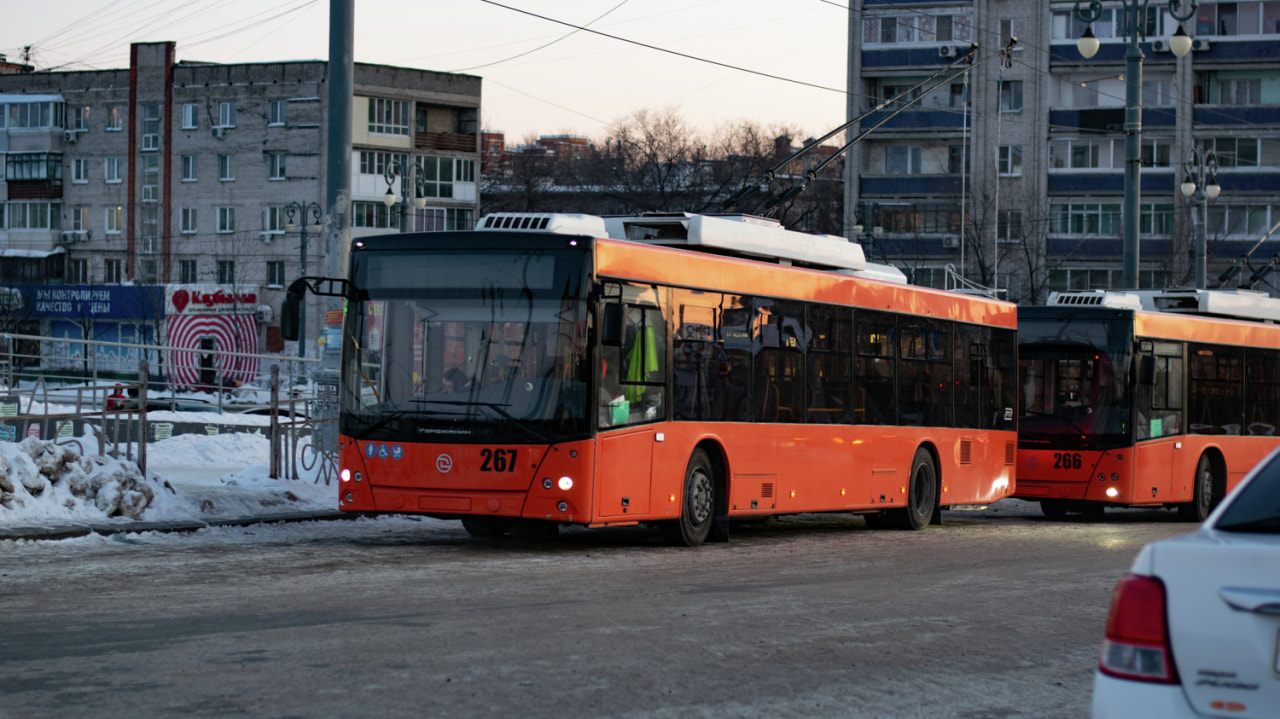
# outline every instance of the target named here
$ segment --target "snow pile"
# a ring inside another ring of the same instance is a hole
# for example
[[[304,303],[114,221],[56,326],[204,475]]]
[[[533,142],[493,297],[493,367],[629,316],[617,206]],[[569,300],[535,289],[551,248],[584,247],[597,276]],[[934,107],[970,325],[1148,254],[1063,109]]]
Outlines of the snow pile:
[[[156,476],[144,477],[135,463],[106,456],[82,456],[74,445],[60,445],[51,441],[29,438],[20,443],[0,442],[0,520],[11,513],[29,519],[61,519],[88,520],[122,518],[139,520],[159,498],[162,505],[164,495],[173,496],[177,494],[169,484]]]
[[[315,482],[315,468],[296,481],[270,478],[269,473],[270,441],[260,434],[226,433],[215,435],[181,435],[148,444],[148,476],[144,478],[135,461],[97,456],[97,439],[90,434],[63,444],[31,438],[20,443],[0,442],[0,527],[139,520],[150,522],[236,519],[291,512],[336,510],[337,498],[335,487]]]

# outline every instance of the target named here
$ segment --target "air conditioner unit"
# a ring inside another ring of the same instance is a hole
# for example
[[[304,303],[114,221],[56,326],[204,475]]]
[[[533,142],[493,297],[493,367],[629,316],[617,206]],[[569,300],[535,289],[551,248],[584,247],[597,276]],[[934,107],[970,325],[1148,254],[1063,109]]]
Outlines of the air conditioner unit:
[[[268,231],[264,231],[259,234],[260,241],[266,244],[271,243],[274,237],[275,233]]]
[[[64,140],[69,143],[75,143],[79,134],[74,130],[64,130]]]
[[[1211,47],[1211,43],[1209,39],[1205,38],[1193,38],[1192,43],[1192,51],[1208,51]]]
[[[1152,41],[1152,49],[1156,52],[1170,52],[1169,42],[1168,40],[1160,39],[1156,39]]]
[[[59,243],[67,245],[79,242],[86,242],[90,239],[88,230],[73,230],[71,231],[61,231],[60,236]]]
[[[222,138],[225,132],[225,128],[220,126],[216,126],[212,128],[212,134],[214,138]]]
[[[944,248],[955,249],[960,247],[960,238],[957,236],[943,236],[942,243]]]
[[[943,45],[938,48],[939,56],[943,58],[955,58],[958,54],[958,48],[954,45]]]
[[[265,324],[269,323],[273,320],[274,316],[273,308],[269,305],[259,305],[256,311],[256,317],[259,322]]]

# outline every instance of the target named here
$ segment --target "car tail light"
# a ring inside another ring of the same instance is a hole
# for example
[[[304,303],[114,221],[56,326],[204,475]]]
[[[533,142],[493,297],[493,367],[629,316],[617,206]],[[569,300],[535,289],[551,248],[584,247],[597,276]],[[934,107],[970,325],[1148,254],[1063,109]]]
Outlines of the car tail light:
[[[1166,597],[1164,583],[1156,578],[1129,574],[1118,583],[1113,592],[1100,659],[1101,672],[1117,677],[1151,682],[1176,684],[1180,681],[1171,655],[1166,616]]]

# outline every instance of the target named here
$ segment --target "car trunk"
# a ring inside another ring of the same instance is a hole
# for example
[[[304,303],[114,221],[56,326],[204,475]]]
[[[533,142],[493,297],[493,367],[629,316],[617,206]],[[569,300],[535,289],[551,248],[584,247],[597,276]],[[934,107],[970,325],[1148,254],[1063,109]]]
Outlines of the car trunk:
[[[1166,584],[1168,621],[1172,651],[1185,693],[1196,710],[1204,714],[1249,718],[1273,717],[1280,704],[1280,657],[1277,653],[1280,640],[1280,536],[1198,532],[1180,541],[1160,544],[1153,556],[1153,571]]]

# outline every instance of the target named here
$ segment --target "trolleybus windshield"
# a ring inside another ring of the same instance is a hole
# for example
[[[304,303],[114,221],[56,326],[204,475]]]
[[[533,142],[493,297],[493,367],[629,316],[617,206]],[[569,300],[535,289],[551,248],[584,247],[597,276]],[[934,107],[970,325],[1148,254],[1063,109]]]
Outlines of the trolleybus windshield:
[[[341,424],[343,433],[358,439],[466,442],[470,441],[547,443],[588,435],[584,256],[582,252],[442,251],[376,251],[354,257],[355,282],[368,292],[369,300],[348,305]]]
[[[1019,358],[1021,397],[1018,444],[1025,449],[1109,449],[1131,444],[1130,399],[1126,387],[1131,351],[1130,323],[1116,319],[1089,319],[1063,317],[1043,320],[1023,320],[1019,322]]]

